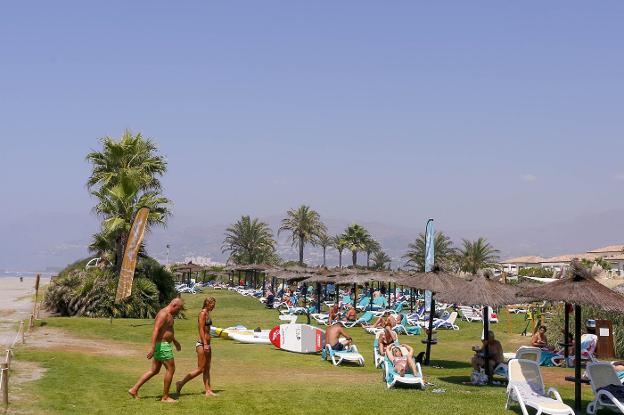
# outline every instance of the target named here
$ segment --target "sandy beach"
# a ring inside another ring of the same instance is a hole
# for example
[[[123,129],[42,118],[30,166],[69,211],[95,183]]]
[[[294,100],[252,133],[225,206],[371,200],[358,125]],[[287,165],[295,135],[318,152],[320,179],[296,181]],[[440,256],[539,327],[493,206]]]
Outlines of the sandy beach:
[[[16,333],[16,322],[28,319],[32,311],[33,305],[31,297],[34,292],[35,277],[25,277],[22,283],[18,277],[7,277],[5,278],[0,278],[0,345],[2,350],[12,342]],[[50,277],[41,277],[41,285],[49,283]]]

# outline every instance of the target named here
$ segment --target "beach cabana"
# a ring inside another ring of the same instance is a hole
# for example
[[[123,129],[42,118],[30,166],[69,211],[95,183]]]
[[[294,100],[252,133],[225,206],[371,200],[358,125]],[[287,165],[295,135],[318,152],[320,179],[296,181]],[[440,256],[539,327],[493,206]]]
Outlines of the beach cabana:
[[[624,296],[606,287],[595,279],[597,273],[584,266],[575,258],[571,263],[564,278],[541,286],[521,291],[522,295],[535,301],[563,302],[567,304],[574,304],[575,328],[574,342],[575,350],[575,409],[580,411],[581,403],[581,323],[582,315],[581,306],[597,307],[612,312],[624,313]]]

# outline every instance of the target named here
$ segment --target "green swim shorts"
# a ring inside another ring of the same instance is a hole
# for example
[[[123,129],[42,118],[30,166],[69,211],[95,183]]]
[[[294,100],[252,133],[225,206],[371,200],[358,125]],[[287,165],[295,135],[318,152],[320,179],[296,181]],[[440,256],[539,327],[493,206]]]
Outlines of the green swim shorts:
[[[174,359],[172,344],[169,342],[160,342],[156,344],[156,346],[154,355],[154,359],[158,361],[165,361]]]

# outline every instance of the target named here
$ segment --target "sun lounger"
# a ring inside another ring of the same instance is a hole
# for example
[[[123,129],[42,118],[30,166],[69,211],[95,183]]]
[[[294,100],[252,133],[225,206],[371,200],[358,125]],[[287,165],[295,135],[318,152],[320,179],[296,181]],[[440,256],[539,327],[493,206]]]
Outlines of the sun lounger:
[[[587,414],[594,414],[602,407],[607,408],[624,413],[624,387],[621,383],[619,378],[612,364],[607,362],[593,362],[587,364],[586,372],[590,382],[595,398],[587,407]]]
[[[581,337],[581,360],[593,362],[597,361],[594,354],[597,346],[598,337],[593,334],[583,334]],[[557,366],[561,366],[563,363],[565,358],[564,355],[554,355],[551,360],[553,365]],[[568,366],[573,366],[574,362],[574,354],[568,355]]]
[[[351,345],[348,349],[341,351],[336,351],[332,349],[331,345],[326,344],[324,351],[323,349],[322,358],[326,360],[330,359],[335,367],[345,362],[358,364],[360,366],[364,366],[364,358],[359,352],[355,345]]]
[[[319,324],[328,325],[329,321],[329,314],[323,313],[311,313],[309,316]]]
[[[555,388],[549,388],[546,393],[538,362],[522,359],[513,359],[509,362],[508,369],[508,375],[509,383],[507,389],[508,398],[507,396],[506,410],[516,401],[519,405],[523,415],[529,415],[527,407],[535,408],[537,414],[570,415],[574,415],[572,408],[565,404],[562,400],[558,392]]]
[[[444,329],[459,330],[459,326],[456,325],[455,322],[457,318],[458,314],[457,312],[452,312],[447,318],[443,319],[438,319],[434,320],[433,325],[433,329]]]
[[[410,325],[406,316],[404,314],[402,322],[392,329],[398,334],[415,335],[421,335],[421,327],[418,325]]]
[[[481,314],[471,307],[469,306],[460,306],[461,318],[463,320],[465,320],[469,322],[482,322],[483,320]]]
[[[371,321],[375,316],[372,312],[367,311],[359,318],[355,321],[351,322],[340,322],[343,326],[347,328],[351,328],[357,325],[362,325],[370,323]]]
[[[366,296],[361,298],[356,307],[356,309],[359,311],[363,311],[367,309],[370,304],[370,297],[368,296]]]
[[[406,372],[402,377],[395,370],[393,364],[386,355],[384,358],[384,379],[388,389],[395,387],[397,384],[408,385],[414,385],[422,389],[426,388],[423,378],[421,366],[418,362],[415,363],[417,371],[415,374]]]

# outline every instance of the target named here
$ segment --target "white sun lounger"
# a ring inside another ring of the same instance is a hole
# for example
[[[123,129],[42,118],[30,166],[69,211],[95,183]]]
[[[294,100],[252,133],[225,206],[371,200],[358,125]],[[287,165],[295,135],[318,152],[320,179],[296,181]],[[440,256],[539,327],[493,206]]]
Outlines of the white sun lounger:
[[[617,385],[618,388],[624,388],[612,364],[607,362],[595,362],[587,364],[586,372],[590,382],[595,398],[587,407],[587,414],[594,414],[602,407],[607,408],[624,413],[624,402],[618,399],[608,390],[598,390],[611,385]]]
[[[543,380],[538,363],[530,360],[520,359],[513,359],[509,362],[508,369],[508,373],[509,383],[507,389],[508,398],[506,404],[506,410],[515,402],[519,404],[523,415],[529,415],[527,407],[535,408],[537,414],[570,415],[575,414],[572,408],[563,402],[557,390],[551,387],[546,393]]]
[[[336,351],[332,349],[331,345],[326,344],[325,348],[322,354],[322,358],[326,360],[330,359],[334,366],[339,366],[344,362],[357,364],[360,366],[364,366],[364,358],[359,352],[356,346],[352,345],[345,350],[341,351]]]

